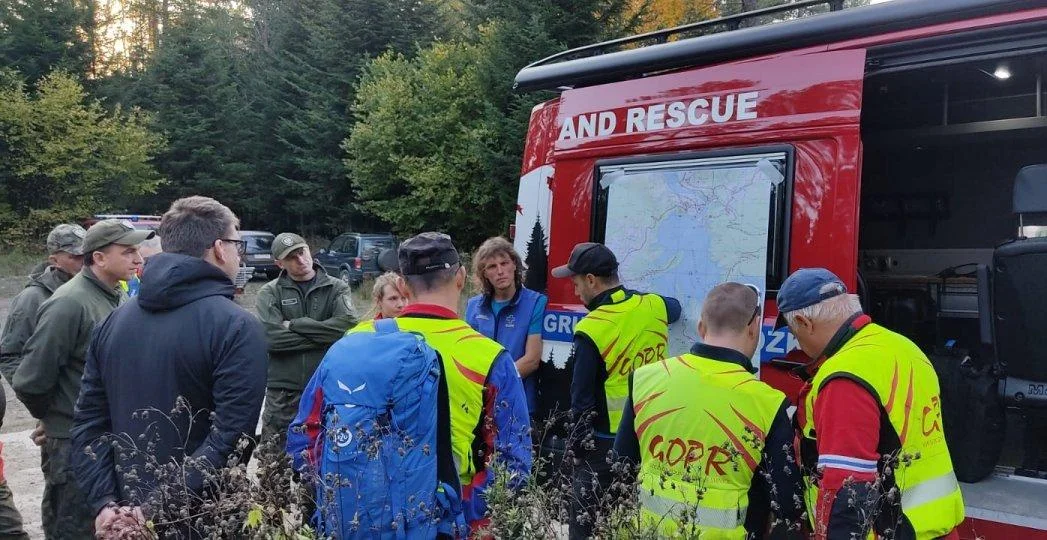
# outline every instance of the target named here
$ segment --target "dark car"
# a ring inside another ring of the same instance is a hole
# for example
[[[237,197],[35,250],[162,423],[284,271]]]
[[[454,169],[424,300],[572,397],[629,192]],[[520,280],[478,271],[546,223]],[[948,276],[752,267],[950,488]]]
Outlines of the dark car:
[[[243,262],[247,267],[254,267],[254,275],[263,275],[268,279],[273,279],[280,273],[280,269],[276,266],[271,254],[271,248],[274,237],[272,233],[264,231],[241,231],[241,237],[246,243],[246,252]]]
[[[335,238],[326,249],[322,249],[316,253],[314,257],[315,261],[322,265],[329,274],[338,277],[352,286],[357,286],[366,278],[373,278],[382,273],[378,265],[378,256],[381,250],[395,248],[397,243],[396,239],[392,234],[386,233],[369,234],[365,233],[345,233]]]

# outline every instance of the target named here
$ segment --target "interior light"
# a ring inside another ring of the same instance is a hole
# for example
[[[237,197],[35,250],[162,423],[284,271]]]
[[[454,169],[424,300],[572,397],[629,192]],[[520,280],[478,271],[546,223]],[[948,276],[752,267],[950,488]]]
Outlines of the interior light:
[[[987,76],[994,78],[1000,81],[1004,81],[1009,79],[1013,76],[1006,64],[999,64],[994,71],[991,73],[983,69],[977,69],[981,72]]]

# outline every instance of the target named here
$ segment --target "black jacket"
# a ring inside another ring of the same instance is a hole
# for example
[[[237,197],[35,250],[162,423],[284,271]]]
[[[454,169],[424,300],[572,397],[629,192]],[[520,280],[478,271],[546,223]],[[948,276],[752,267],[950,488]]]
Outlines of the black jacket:
[[[149,464],[186,463],[189,492],[201,495],[205,484],[198,466],[224,466],[243,434],[254,434],[265,391],[267,355],[266,337],[260,321],[233,301],[234,286],[231,280],[214,266],[201,259],[164,252],[150,258],[143,274],[139,295],[112,313],[95,331],[87,355],[82,387],[75,412],[71,456],[77,478],[96,512],[110,501],[126,504],[155,504],[158,493],[155,476],[145,467]],[[108,432],[120,440],[120,451],[132,443],[137,450],[114,452]]]

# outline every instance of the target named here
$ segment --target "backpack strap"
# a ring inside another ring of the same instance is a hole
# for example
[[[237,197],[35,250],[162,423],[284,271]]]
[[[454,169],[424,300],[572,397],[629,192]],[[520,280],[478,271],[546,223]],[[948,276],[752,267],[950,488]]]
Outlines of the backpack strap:
[[[374,325],[375,333],[380,334],[385,334],[398,332],[399,329],[394,318],[382,318],[374,321]]]
[[[437,417],[437,479],[439,483],[445,484],[455,490],[456,498],[460,500],[462,493],[458,472],[454,462],[451,439],[450,405],[447,381],[441,360],[441,366],[438,392]],[[460,534],[448,535],[444,533],[438,535],[438,538],[445,538],[460,537]],[[464,521],[456,524],[462,532],[466,529],[466,525]],[[463,517],[459,513],[458,518]],[[460,507],[460,502],[456,506]]]

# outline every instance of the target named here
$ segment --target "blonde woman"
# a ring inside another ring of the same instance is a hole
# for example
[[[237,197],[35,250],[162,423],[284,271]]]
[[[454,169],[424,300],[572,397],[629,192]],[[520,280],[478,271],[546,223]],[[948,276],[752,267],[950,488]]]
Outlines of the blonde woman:
[[[399,316],[406,304],[406,299],[399,291],[396,286],[397,273],[387,272],[378,277],[374,284],[372,292],[373,306],[369,314],[372,319],[394,318]]]

